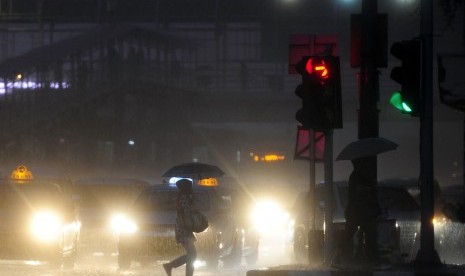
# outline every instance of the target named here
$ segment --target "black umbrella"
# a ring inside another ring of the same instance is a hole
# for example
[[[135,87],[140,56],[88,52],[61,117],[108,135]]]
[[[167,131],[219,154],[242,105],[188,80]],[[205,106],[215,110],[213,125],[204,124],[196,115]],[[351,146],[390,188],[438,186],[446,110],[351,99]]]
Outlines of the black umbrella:
[[[370,156],[374,156],[381,153],[394,150],[399,146],[397,144],[387,139],[379,137],[374,137],[372,138],[366,138],[355,141],[349,144],[345,147],[343,149],[340,153],[336,159],[336,161],[341,160],[350,160],[358,158]]]
[[[189,163],[184,163],[173,167],[166,171],[163,175],[163,177],[180,177],[197,179],[201,179],[213,177],[219,177],[225,174],[221,169],[216,166],[208,164],[202,163],[193,162]]]

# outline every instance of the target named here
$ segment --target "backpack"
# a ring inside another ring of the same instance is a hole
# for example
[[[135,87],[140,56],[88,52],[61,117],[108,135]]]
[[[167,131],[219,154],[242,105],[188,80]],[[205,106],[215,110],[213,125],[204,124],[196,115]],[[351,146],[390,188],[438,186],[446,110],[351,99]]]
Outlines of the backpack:
[[[205,231],[208,227],[209,225],[208,220],[205,215],[200,212],[201,211],[193,210],[191,214],[191,223],[192,221],[191,229],[193,232],[198,233]]]

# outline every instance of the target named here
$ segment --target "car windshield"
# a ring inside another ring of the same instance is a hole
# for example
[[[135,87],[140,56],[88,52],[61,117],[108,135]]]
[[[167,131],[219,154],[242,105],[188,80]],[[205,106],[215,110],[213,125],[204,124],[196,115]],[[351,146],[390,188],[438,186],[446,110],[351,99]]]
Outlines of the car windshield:
[[[378,187],[378,199],[381,209],[385,210],[394,211],[418,211],[419,207],[416,203],[414,199],[405,189],[389,187]],[[348,200],[348,186],[339,186],[338,188],[341,206],[346,207]]]
[[[104,184],[106,185],[93,184],[88,185],[83,185],[76,187],[76,192],[79,196],[80,200],[80,206],[86,208],[102,208],[100,207],[111,208],[124,207],[131,203],[136,195],[136,190],[132,186],[112,185]]]
[[[175,190],[157,190],[146,193],[142,193],[138,199],[135,204],[135,209],[143,211],[176,211],[176,199],[178,192]],[[210,204],[210,199],[207,192],[197,192],[199,191],[193,193],[193,208],[202,211],[208,211]]]
[[[63,204],[61,193],[58,188],[51,186],[41,186],[25,184],[16,186],[2,185],[0,187],[0,210],[25,210],[39,208],[59,206]]]

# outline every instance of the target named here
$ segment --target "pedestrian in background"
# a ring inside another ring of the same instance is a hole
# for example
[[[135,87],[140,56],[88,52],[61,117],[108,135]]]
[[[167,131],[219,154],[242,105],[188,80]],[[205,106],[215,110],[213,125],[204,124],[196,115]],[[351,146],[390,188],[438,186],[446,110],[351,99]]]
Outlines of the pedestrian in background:
[[[377,181],[376,176],[367,166],[367,161],[362,158],[351,159],[354,168],[349,178],[348,201],[345,211],[345,215],[346,223],[343,237],[340,242],[340,254],[333,265],[355,265],[361,261],[358,257],[362,257],[368,264],[375,265],[379,260],[377,241],[377,219],[381,214],[381,209],[378,202],[377,195]],[[359,244],[354,245],[354,238],[359,238]],[[363,249],[363,238],[365,242]]]
[[[191,230],[180,224],[180,217],[185,216],[190,217],[192,210],[192,204],[193,182],[187,179],[182,179],[175,182],[179,190],[176,203],[177,216],[175,230],[175,238],[177,243],[182,245],[185,250],[185,254],[167,263],[163,264],[163,268],[168,276],[171,276],[172,269],[180,266],[186,264],[186,276],[192,276],[194,272],[194,263],[197,255],[195,246],[196,238],[194,234]]]

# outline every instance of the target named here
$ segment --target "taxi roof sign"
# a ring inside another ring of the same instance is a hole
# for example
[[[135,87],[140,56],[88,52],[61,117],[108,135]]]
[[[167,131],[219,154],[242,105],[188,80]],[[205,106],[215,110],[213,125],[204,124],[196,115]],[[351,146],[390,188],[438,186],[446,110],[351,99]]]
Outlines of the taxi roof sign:
[[[21,165],[12,171],[11,175],[11,179],[14,180],[33,180],[34,178],[32,172],[28,170],[26,166],[22,165]]]
[[[213,187],[217,187],[218,185],[218,180],[215,178],[203,178],[205,179],[201,179],[198,183],[198,185],[202,186]]]

